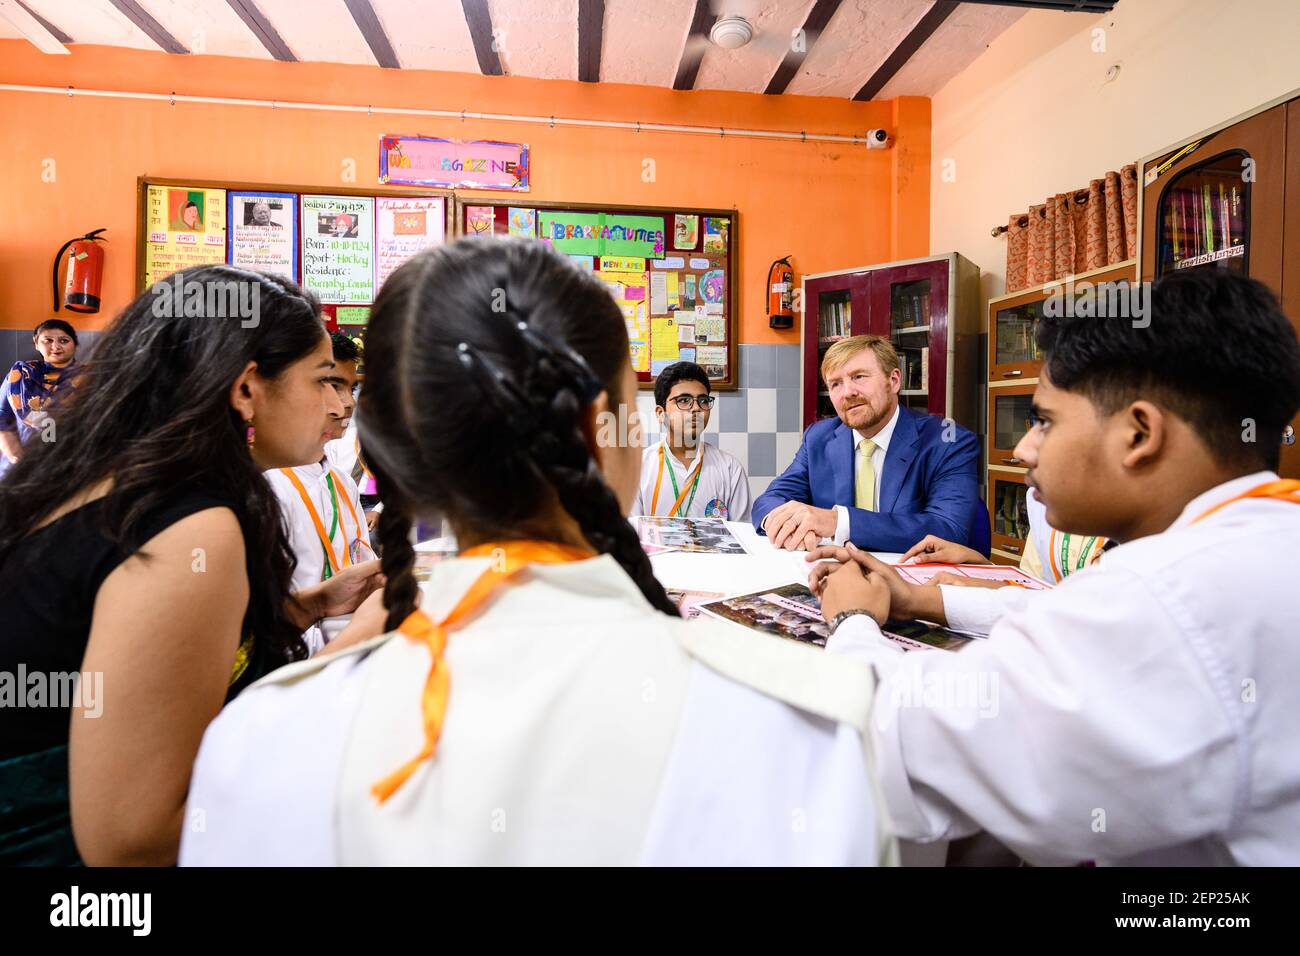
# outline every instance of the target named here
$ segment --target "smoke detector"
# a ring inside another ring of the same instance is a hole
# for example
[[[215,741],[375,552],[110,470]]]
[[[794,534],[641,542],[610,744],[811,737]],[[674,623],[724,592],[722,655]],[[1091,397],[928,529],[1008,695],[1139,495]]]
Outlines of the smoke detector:
[[[715,23],[711,29],[709,35],[711,41],[718,46],[725,49],[736,49],[749,43],[754,35],[753,27],[742,17],[733,15],[720,18]]]

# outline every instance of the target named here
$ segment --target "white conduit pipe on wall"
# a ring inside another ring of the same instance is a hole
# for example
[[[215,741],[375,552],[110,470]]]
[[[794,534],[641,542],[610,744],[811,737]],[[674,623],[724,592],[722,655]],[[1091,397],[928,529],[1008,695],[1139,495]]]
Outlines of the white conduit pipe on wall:
[[[0,84],[0,91],[140,100],[174,104],[183,103],[317,111],[418,116],[465,120],[472,119],[499,122],[510,122],[558,126],[589,127],[626,130],[729,136],[866,145],[866,137],[770,130],[760,130],[587,119],[395,107],[364,106],[187,95],[9,84]]]

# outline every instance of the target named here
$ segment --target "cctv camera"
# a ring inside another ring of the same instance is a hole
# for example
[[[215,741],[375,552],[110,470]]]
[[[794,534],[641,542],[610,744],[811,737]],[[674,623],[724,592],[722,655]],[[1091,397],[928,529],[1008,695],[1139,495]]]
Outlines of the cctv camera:
[[[890,144],[890,138],[887,130],[883,129],[870,129],[867,134],[867,142],[868,148],[875,149],[886,149]]]

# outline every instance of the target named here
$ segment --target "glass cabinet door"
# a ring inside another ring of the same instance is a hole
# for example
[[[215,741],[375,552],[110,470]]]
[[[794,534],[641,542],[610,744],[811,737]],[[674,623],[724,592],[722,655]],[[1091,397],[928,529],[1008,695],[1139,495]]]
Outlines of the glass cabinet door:
[[[1043,303],[1040,298],[1017,305],[1008,305],[994,312],[991,332],[990,381],[1003,379],[1036,376],[1042,356],[1035,341]]]
[[[945,414],[946,405],[947,339],[949,279],[949,267],[947,261],[918,263],[876,270],[869,296],[871,300],[870,333],[888,338],[898,354],[900,369],[899,403],[919,413]]]
[[[988,482],[988,500],[991,521],[993,549],[1019,556],[1023,555],[1025,540],[1030,532],[1027,505],[1028,488],[1023,475],[1018,473],[1002,473],[990,471]]]
[[[1243,175],[1243,169],[1253,161],[1244,150],[1231,150],[1177,174],[1163,189],[1158,210],[1158,248],[1156,268],[1157,276],[1184,269],[1208,266],[1218,267],[1242,274],[1248,274],[1251,180]]]
[[[1030,427],[1030,413],[1035,385],[1029,384],[989,389],[989,419],[987,433],[989,437],[990,464],[999,465],[1018,466],[1022,463],[1015,455],[1015,449]]]
[[[868,307],[867,293],[870,285],[870,273],[863,272],[805,280],[806,323],[804,357],[804,417],[806,425],[835,414],[826,386],[820,374],[822,360],[826,352],[835,342],[866,331]]]

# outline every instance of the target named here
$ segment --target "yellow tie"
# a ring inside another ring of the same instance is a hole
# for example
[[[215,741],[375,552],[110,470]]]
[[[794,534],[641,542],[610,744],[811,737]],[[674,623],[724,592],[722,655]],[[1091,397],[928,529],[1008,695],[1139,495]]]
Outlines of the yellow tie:
[[[876,479],[871,457],[877,446],[872,440],[864,439],[858,444],[858,453],[859,459],[856,471],[855,492],[855,507],[871,511],[875,511],[874,496]]]

